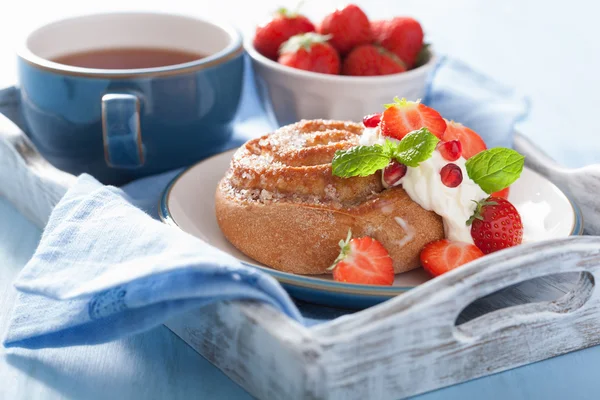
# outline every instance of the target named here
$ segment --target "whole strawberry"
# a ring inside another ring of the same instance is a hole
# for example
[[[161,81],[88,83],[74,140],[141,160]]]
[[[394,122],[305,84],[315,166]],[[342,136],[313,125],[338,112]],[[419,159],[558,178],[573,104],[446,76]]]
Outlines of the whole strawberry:
[[[493,252],[517,245],[522,243],[523,233],[523,226],[520,215],[516,209],[508,200],[498,197],[489,197],[488,199],[481,201],[478,205],[474,215],[467,223],[471,225],[471,235],[475,244],[485,255]]]
[[[253,43],[254,46],[259,53],[273,60],[277,60],[280,46],[291,37],[298,34],[315,31],[314,25],[304,16],[300,15],[295,12],[290,12],[283,7],[276,12],[271,20],[257,27]]]
[[[408,17],[396,17],[388,21],[375,21],[371,24],[371,28],[375,41],[381,44],[383,47],[397,55],[406,65],[408,69],[413,68],[420,52],[423,47],[423,41],[424,35],[423,30],[419,22],[412,18]]]
[[[332,36],[330,42],[342,56],[346,54],[355,47],[363,44],[367,44],[373,42],[373,37],[368,18],[364,12],[357,6],[352,3],[342,8],[336,10],[332,13],[326,16],[317,29],[319,33]]]
[[[337,52],[327,41],[328,37],[314,33],[306,33],[299,35],[293,36],[281,46],[278,62],[291,67],[304,70],[328,74],[339,74],[341,62]]]
[[[343,63],[342,68],[342,74],[346,75],[361,76],[387,75],[406,71],[406,68],[401,60],[394,54],[379,46],[368,44],[356,47],[348,54]]]
[[[332,266],[328,269],[333,271],[333,278],[337,281],[359,284],[380,285],[393,285],[395,274],[394,276],[393,262],[388,252],[381,243],[371,237],[351,238],[351,231],[349,231],[346,240],[341,240],[339,244],[341,249],[340,254]]]

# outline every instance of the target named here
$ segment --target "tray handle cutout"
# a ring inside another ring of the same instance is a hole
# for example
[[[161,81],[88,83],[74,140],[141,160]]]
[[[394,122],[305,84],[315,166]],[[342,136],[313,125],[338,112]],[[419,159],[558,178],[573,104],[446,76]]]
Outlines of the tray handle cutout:
[[[462,341],[481,340],[488,336],[501,335],[510,331],[525,329],[530,331],[536,327],[551,324],[560,319],[582,311],[586,305],[598,302],[598,292],[594,290],[596,281],[600,272],[600,237],[580,236],[535,243],[492,254],[472,263],[459,273],[447,276],[449,289],[438,299],[454,300],[452,315],[453,332],[456,339]],[[498,291],[535,278],[547,277],[551,275],[580,272],[579,279],[565,295],[553,301],[545,301],[514,306],[494,311],[457,326],[456,321],[462,311],[476,300],[490,295]]]
[[[503,307],[483,314],[463,323],[459,323],[463,312],[477,301],[471,303],[460,312],[455,322],[457,331],[456,336],[461,340],[469,340],[480,339],[486,336],[497,335],[512,331],[517,326],[526,325],[532,328],[537,324],[546,324],[549,318],[560,318],[579,309],[588,302],[594,292],[595,284],[594,276],[589,272],[580,272],[576,281],[572,282],[571,288],[561,296],[553,300],[541,301]],[[541,279],[554,277],[552,276],[536,278],[529,280],[530,286],[535,286],[535,281],[539,282],[539,286],[545,283]],[[563,277],[568,274],[559,274]]]

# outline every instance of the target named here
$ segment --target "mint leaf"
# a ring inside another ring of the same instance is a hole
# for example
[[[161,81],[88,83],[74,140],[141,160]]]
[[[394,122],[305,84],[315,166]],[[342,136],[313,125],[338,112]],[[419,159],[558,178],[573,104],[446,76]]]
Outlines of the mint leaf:
[[[514,150],[506,148],[493,148],[479,153],[470,158],[466,162],[466,168],[468,176],[476,183],[480,186],[482,190],[489,194],[499,191],[509,186],[518,179],[523,169],[524,163],[524,157]]]
[[[332,163],[332,171],[333,175],[346,178],[354,176],[366,176],[371,175],[387,166],[390,161],[390,154],[383,146],[376,144],[372,146],[357,146],[345,151],[336,150]]]
[[[400,142],[396,144],[392,157],[396,159],[397,161],[410,167],[418,167],[419,163],[424,161],[430,158],[438,143],[439,139],[426,128],[421,128],[421,129],[408,133]]]
[[[386,139],[383,145],[383,152],[388,156],[390,160],[394,157],[394,155],[397,151],[398,142],[387,139]]]
[[[419,163],[430,158],[438,143],[439,139],[435,136],[426,128],[408,133],[400,142],[398,142],[387,139],[383,145],[377,144],[370,146],[357,146],[345,151],[336,151],[332,163],[332,174],[339,177],[366,176],[373,174],[377,171],[386,167],[392,159],[411,167],[417,167]]]

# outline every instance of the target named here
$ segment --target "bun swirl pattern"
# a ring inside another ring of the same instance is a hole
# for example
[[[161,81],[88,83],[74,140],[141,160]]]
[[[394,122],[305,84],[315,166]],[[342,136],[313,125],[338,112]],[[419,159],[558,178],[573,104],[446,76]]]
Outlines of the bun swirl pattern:
[[[224,234],[233,245],[250,257],[275,269],[300,274],[323,274],[339,254],[338,242],[345,237],[350,228],[355,237],[370,236],[381,242],[393,258],[396,273],[419,267],[418,253],[426,243],[445,237],[441,220],[437,214],[423,209],[409,198],[401,187],[386,189],[382,185],[380,172],[367,177],[340,178],[332,175],[331,162],[336,150],[345,150],[357,145],[364,126],[352,122],[311,120],[282,127],[273,133],[249,141],[234,154],[230,168],[218,186],[216,196],[216,213],[218,222]]]

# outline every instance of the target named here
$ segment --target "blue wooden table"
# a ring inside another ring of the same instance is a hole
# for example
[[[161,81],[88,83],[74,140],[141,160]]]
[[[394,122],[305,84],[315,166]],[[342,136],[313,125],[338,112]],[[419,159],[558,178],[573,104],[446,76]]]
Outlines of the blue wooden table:
[[[600,142],[597,138],[597,95],[600,91],[600,81],[596,78],[600,65],[600,53],[596,39],[600,33],[596,18],[598,7],[586,0],[548,1],[413,0],[398,1],[361,1],[371,16],[380,18],[402,13],[416,15],[425,25],[429,39],[437,48],[454,55],[500,80],[516,86],[531,97],[533,106],[530,118],[519,127],[558,161],[572,167],[600,161]],[[104,345],[35,351],[0,349],[0,399],[68,398],[79,399],[165,398],[242,399],[251,397],[163,326],[146,333]],[[418,399],[600,399],[600,382],[597,378],[597,367],[600,363],[599,346],[423,395]],[[102,5],[76,4],[63,0],[35,4],[37,17],[31,17],[32,0],[22,0],[9,9],[0,28],[2,37],[63,15],[111,9],[154,9],[200,15],[231,15],[230,8],[235,2],[240,27],[247,27],[263,13],[286,1],[266,0],[244,4],[234,1],[212,2],[203,0],[170,4],[169,8],[147,1],[138,0],[124,4],[118,0],[105,0]],[[19,214],[4,200],[0,198],[0,333],[4,332],[15,295],[11,283],[36,248],[41,232]],[[0,41],[0,84],[12,84],[11,42]],[[324,2],[308,2],[309,10],[319,7]]]

